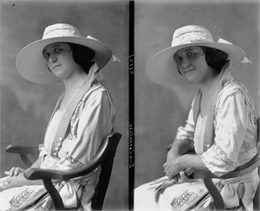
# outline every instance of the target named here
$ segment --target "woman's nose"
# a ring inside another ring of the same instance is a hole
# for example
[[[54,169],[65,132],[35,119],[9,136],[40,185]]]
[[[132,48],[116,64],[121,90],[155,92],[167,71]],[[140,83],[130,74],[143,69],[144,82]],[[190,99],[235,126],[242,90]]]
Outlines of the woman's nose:
[[[57,61],[57,57],[54,55],[50,55],[49,60],[49,62],[55,63]]]
[[[185,68],[189,67],[190,65],[190,63],[188,59],[183,59],[182,62],[182,67]]]

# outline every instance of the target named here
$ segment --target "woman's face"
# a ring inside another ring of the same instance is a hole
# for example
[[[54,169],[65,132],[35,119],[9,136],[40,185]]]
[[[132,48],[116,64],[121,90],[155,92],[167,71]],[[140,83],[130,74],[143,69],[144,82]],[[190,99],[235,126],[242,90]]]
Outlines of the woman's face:
[[[60,43],[55,43],[47,45],[43,50],[43,56],[45,59],[47,63],[47,65],[49,69],[53,74],[62,79],[64,79],[70,77],[73,73],[74,75],[77,64],[74,60],[72,55],[72,51],[68,43],[58,42]]]
[[[185,77],[190,81],[194,83],[202,83],[206,80],[210,78],[212,73],[212,69],[208,66],[205,58],[205,54],[202,48],[198,46],[190,46],[192,47],[188,47],[181,49],[175,53],[173,57],[181,74]]]

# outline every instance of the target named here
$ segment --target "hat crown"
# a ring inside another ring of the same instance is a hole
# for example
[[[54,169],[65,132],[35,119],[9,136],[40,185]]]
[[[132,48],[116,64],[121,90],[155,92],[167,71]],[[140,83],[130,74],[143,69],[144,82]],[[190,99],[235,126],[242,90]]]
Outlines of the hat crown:
[[[175,31],[173,35],[171,46],[172,47],[180,46],[180,45],[196,43],[207,42],[214,42],[213,38],[209,30],[201,26],[195,25],[189,25],[180,28],[176,30]]]
[[[45,28],[42,39],[56,38],[59,37],[82,37],[79,31],[76,27],[69,24],[59,23],[57,24],[51,25]]]

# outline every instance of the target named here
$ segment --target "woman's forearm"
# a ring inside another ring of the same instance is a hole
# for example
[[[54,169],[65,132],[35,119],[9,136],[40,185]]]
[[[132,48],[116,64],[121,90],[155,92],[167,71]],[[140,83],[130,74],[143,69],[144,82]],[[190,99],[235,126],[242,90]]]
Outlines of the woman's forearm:
[[[28,180],[24,177],[23,173],[21,173],[17,176],[7,177],[6,180],[10,185],[10,187],[19,187],[29,185],[43,185],[43,182],[40,180]]]
[[[41,180],[29,180],[25,178],[23,174],[20,174],[22,175],[18,175],[22,178],[17,178],[16,181],[13,181],[14,185],[20,187],[18,186],[31,185],[43,185],[43,181]],[[32,164],[33,165],[29,168],[40,168],[41,164],[41,160],[43,159],[39,158]]]
[[[178,155],[182,155],[191,149],[190,148],[190,147],[188,143],[188,140],[176,139],[175,139],[172,145],[170,150],[169,151],[173,154]]]
[[[39,158],[32,164],[31,168],[40,168],[42,158]]]
[[[194,169],[201,170],[208,170],[208,169],[202,161],[201,157],[199,156],[201,155],[196,155],[186,154],[179,157],[179,162],[183,169],[185,169],[189,167],[193,167]]]

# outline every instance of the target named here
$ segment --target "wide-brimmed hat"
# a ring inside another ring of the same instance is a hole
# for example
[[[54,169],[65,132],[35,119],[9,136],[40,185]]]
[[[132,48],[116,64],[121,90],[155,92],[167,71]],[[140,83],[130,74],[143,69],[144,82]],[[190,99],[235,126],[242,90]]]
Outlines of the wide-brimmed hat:
[[[48,69],[47,65],[42,53],[43,50],[47,45],[58,42],[64,42],[78,44],[87,47],[91,49],[95,52],[95,56],[91,61],[95,61],[98,66],[98,71],[108,63],[112,56],[112,51],[104,44],[98,40],[90,36],[84,37],[80,34],[79,30],[76,27],[69,24],[61,23],[57,24],[51,25],[45,28],[42,39],[36,41],[24,47],[18,54],[16,60],[16,65],[19,72],[24,78],[30,81],[37,83],[43,84],[62,83],[61,79],[57,77],[52,73]]]
[[[180,85],[186,85],[192,83],[189,81],[178,72],[178,69],[173,57],[176,51],[191,46],[203,46],[217,49],[222,51],[228,54],[228,58],[230,61],[230,63],[233,68],[241,62],[245,56],[244,51],[240,48],[236,46],[231,43],[221,39],[217,42],[214,42],[213,38],[209,30],[201,26],[195,25],[190,25],[179,28],[175,31],[173,35],[172,42],[170,47],[163,50],[154,55],[149,61],[147,65],[147,72],[152,81],[158,84],[163,85],[169,86]]]

